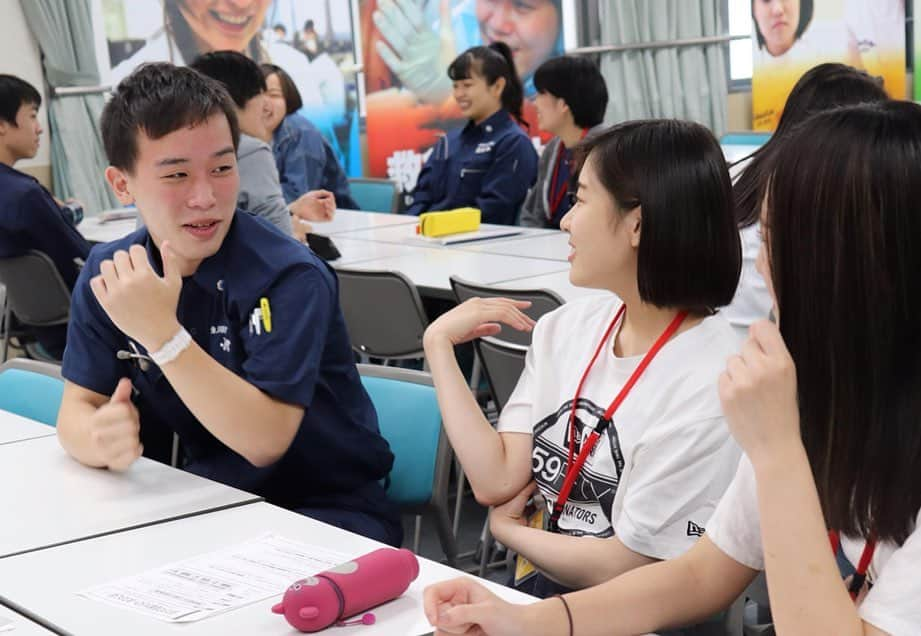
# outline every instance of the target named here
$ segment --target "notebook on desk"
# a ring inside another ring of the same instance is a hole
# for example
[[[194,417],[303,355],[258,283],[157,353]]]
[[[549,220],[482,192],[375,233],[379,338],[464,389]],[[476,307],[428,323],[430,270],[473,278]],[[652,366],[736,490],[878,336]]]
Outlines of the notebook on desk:
[[[512,226],[494,227],[485,228],[481,226],[480,229],[470,232],[465,232],[435,237],[427,237],[420,235],[413,235],[406,238],[406,242],[417,245],[434,246],[446,246],[469,242],[488,240],[498,238],[518,235],[524,233],[521,228]]]

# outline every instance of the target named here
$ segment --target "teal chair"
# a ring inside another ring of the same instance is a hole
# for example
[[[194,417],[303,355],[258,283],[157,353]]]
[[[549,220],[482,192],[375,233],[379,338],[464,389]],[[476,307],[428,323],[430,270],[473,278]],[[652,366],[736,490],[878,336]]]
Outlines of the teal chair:
[[[719,141],[721,145],[747,145],[760,146],[767,142],[771,137],[771,133],[763,132],[745,131],[747,132],[740,132],[728,133],[722,136]]]
[[[407,369],[359,363],[358,368],[364,387],[369,394],[377,412],[381,433],[388,442],[395,457],[394,464],[387,481],[387,496],[405,512],[416,515],[416,523],[413,550],[418,553],[421,528],[421,514],[428,514],[433,517],[442,549],[449,565],[456,566],[457,547],[448,512],[448,484],[452,453],[442,426],[441,417],[430,373]]]
[[[53,363],[17,358],[0,365],[0,410],[11,412],[41,422],[50,426],[55,426],[62,398],[64,383],[59,366]]]
[[[396,183],[387,179],[357,178],[348,178],[351,196],[358,205],[360,209],[364,211],[390,213],[397,213],[399,206],[399,194]]]

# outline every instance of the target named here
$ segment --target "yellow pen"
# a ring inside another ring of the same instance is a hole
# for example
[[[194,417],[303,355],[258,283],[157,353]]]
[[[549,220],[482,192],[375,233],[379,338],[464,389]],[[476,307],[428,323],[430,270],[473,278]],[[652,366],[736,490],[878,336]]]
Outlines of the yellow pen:
[[[262,297],[260,300],[261,315],[264,328],[267,334],[272,331],[271,310],[268,298]]]

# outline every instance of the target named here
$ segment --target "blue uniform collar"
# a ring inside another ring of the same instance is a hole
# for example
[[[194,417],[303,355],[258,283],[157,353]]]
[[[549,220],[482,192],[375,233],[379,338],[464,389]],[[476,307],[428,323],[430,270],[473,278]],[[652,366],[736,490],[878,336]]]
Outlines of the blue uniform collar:
[[[194,274],[190,277],[184,278],[184,282],[190,279],[204,290],[210,293],[216,293],[220,290],[219,283],[226,277],[226,272],[228,245],[235,235],[236,219],[239,212],[235,212],[231,222],[231,226],[220,247],[214,255],[203,260]],[[154,243],[148,231],[144,244],[151,264],[158,275],[163,276],[162,255]]]
[[[502,108],[479,124],[474,123],[472,120],[468,122],[463,131],[465,133],[476,131],[482,134],[488,134],[505,127],[511,123],[511,117],[506,110]]]
[[[4,163],[0,162],[0,173],[7,173],[12,176],[18,177],[34,182],[38,183],[37,179],[28,174],[16,169],[12,166],[10,166]]]

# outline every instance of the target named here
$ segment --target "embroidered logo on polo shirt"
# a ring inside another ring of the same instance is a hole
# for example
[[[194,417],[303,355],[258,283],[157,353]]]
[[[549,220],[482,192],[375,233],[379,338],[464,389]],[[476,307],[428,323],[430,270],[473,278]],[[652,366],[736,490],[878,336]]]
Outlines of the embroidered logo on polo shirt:
[[[699,537],[703,536],[705,532],[705,528],[691,521],[688,521],[687,526],[687,536],[694,536]]]
[[[491,141],[487,142],[483,142],[479,143],[475,149],[475,154],[482,154],[486,153],[491,152],[495,144],[495,141]]]
[[[231,348],[231,342],[228,338],[225,337],[221,339],[220,347],[224,352],[229,352]]]

